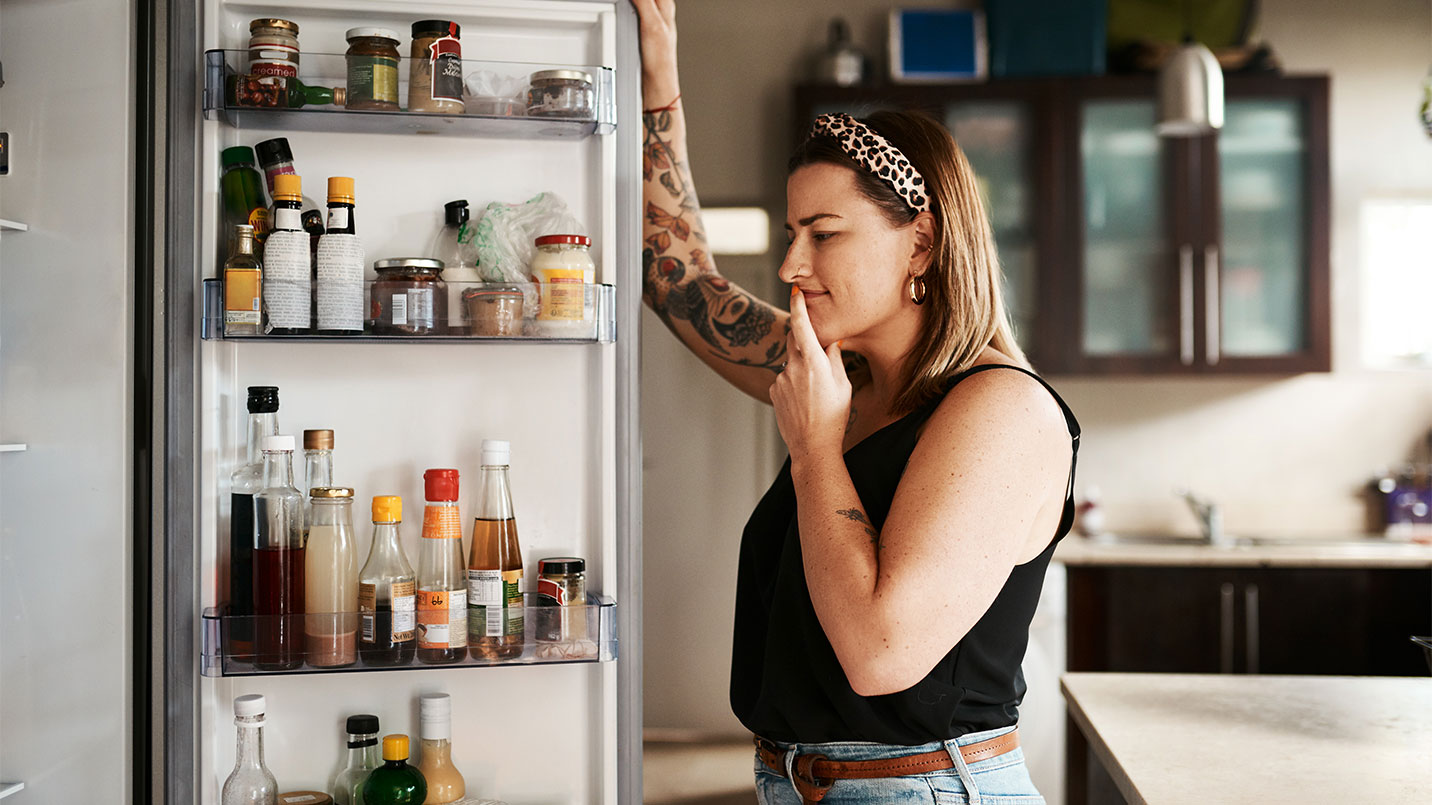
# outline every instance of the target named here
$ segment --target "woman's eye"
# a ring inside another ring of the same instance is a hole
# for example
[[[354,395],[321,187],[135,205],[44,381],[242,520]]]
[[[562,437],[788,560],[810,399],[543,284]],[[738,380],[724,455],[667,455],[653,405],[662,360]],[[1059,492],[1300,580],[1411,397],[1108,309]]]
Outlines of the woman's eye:
[[[830,239],[834,237],[836,233],[814,233],[812,237],[817,241],[825,241]]]

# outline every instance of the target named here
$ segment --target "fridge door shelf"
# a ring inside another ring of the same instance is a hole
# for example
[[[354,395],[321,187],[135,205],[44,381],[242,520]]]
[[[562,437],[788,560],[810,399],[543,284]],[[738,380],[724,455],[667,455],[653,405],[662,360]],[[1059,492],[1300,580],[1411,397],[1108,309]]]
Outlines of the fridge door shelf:
[[[445,325],[412,332],[408,322],[418,321],[418,316],[446,321],[444,313],[433,309],[433,300],[417,291],[408,292],[397,286],[365,281],[363,295],[364,317],[363,330],[340,334],[304,333],[296,334],[264,333],[225,333],[223,282],[218,279],[203,280],[203,315],[200,335],[206,340],[258,342],[289,341],[411,343],[415,342],[600,343],[615,342],[615,287],[609,284],[547,285],[536,283],[445,283],[441,303],[470,296],[464,303],[473,332],[450,333]],[[402,320],[395,324],[393,295],[401,296]],[[522,297],[519,313],[516,296],[519,289]],[[579,311],[576,288],[582,288]]]
[[[538,606],[536,593],[527,593],[522,611],[524,641],[520,655],[509,659],[474,659],[466,653],[460,661],[433,665],[414,658],[404,665],[378,665],[364,663],[359,642],[354,663],[339,667],[310,664],[304,644],[306,622],[329,624],[347,618],[361,636],[360,616],[325,613],[287,616],[237,616],[222,614],[220,608],[206,608],[203,613],[201,673],[209,677],[223,677],[411,670],[474,667],[612,662],[617,659],[616,604],[610,597],[589,595],[585,605]],[[252,641],[247,645],[235,645],[236,632],[252,637],[281,629],[291,629],[297,640],[292,650],[268,654],[268,660],[286,660],[259,668]],[[294,665],[289,668],[277,668],[273,665]]]
[[[235,127],[262,130],[446,135],[522,139],[567,139],[609,134],[616,129],[614,77],[612,68],[463,60],[463,73],[469,82],[485,82],[510,95],[487,97],[473,95],[470,86],[464,91],[467,111],[461,114],[349,109],[329,103],[290,107],[290,88],[282,77],[260,76],[271,89],[267,97],[254,103],[272,102],[276,107],[241,104],[234,87],[247,71],[248,50],[206,50],[203,109],[206,120],[222,120]],[[591,77],[590,107],[585,100],[570,114],[529,114],[527,102],[529,76],[551,68],[578,71]],[[304,52],[299,54],[302,85],[325,89],[347,87],[346,55]],[[400,100],[407,101],[409,59],[402,56],[398,67]]]

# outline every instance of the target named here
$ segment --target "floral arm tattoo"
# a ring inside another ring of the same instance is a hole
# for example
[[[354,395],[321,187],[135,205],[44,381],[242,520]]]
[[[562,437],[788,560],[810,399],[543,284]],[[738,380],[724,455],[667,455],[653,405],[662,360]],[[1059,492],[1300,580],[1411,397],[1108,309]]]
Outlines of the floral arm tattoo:
[[[785,360],[788,324],[776,334],[777,309],[724,279],[712,264],[688,165],[677,156],[685,147],[681,118],[668,109],[644,114],[643,168],[645,211],[643,261],[643,298],[668,328],[677,333],[677,322],[686,322],[710,354],[729,363],[779,372]]]
[[[880,536],[864,512],[858,508],[845,509],[837,510],[836,513],[844,518],[863,525],[866,533],[870,538],[871,542],[876,545],[877,551],[880,546]]]

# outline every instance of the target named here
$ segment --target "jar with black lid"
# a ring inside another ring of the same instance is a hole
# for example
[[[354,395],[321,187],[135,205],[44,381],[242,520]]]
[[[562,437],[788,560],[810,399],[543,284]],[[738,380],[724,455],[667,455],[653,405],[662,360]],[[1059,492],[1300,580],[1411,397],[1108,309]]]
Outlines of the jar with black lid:
[[[532,610],[536,626],[536,638],[539,642],[558,643],[572,643],[587,638],[584,609],[568,610],[567,607],[583,607],[586,603],[585,572],[585,560],[578,557],[553,557],[539,560],[537,592]]]
[[[436,335],[444,332],[447,319],[447,298],[446,285],[439,276],[445,264],[440,260],[425,258],[398,258],[377,261],[373,264],[377,277],[372,286],[370,300],[370,318],[374,334],[397,335]]]
[[[400,57],[397,32],[372,26],[348,29],[345,35],[349,47],[346,53],[347,87],[346,108],[362,110],[399,111],[398,73]]]
[[[408,101],[408,111],[449,114],[462,114],[464,110],[464,83],[459,24],[445,20],[424,20],[413,23],[411,31],[412,36]]]

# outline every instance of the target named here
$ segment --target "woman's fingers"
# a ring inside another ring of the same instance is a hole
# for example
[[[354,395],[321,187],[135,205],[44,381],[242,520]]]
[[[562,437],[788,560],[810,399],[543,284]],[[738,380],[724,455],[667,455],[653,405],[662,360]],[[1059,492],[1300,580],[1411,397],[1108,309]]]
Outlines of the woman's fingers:
[[[815,333],[810,320],[803,294],[798,289],[794,289],[791,303],[790,332],[791,346],[796,353],[803,357],[812,356],[824,352]]]

